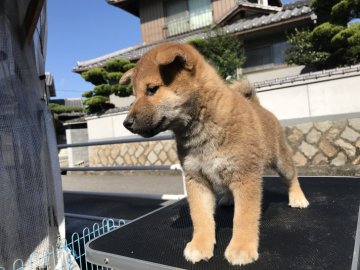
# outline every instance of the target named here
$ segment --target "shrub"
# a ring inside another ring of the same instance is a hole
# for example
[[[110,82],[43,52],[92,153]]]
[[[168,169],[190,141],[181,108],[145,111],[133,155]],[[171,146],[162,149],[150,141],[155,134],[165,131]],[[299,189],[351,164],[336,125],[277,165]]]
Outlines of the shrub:
[[[102,68],[93,68],[81,74],[81,76],[87,81],[95,85],[98,85],[107,83],[106,78],[106,73],[104,69]]]
[[[82,74],[82,76],[85,80],[90,82],[95,85],[94,90],[85,92],[81,95],[86,98],[87,98],[84,102],[85,107],[87,112],[92,113],[102,112],[109,108],[113,108],[115,106],[109,103],[109,95],[114,94],[121,97],[125,97],[132,94],[132,88],[130,85],[126,86],[119,86],[118,83],[121,77],[127,70],[134,67],[136,65],[125,59],[112,59],[107,62],[104,66],[104,68],[94,68],[87,71]]]
[[[51,111],[58,114],[61,113],[79,112],[83,112],[84,111],[82,107],[75,107],[62,105],[54,103],[49,103],[48,106]]]
[[[229,76],[235,77],[236,73],[236,70],[242,66],[245,62],[245,55],[242,41],[237,37],[233,35],[228,34],[221,30],[216,30],[213,32],[209,32],[206,38],[202,39],[198,39],[190,40],[188,43],[196,48],[217,70],[219,75],[225,79]]]

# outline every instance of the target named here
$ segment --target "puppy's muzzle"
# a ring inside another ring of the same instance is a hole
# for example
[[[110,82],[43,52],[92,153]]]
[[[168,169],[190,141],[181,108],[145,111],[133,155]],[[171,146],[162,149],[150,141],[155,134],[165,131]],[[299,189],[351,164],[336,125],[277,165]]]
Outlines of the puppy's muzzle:
[[[123,123],[124,127],[131,131],[133,130],[133,125],[135,121],[136,120],[132,117],[128,116],[128,118],[127,116]]]

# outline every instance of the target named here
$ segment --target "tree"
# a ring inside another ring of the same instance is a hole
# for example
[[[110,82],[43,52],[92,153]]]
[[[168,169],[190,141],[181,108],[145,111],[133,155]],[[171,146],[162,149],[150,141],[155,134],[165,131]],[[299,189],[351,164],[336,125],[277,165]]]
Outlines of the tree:
[[[61,105],[54,103],[49,103],[48,106],[50,110],[54,113],[60,114],[61,113],[81,112],[83,112],[83,108],[81,107],[77,107]]]
[[[99,68],[92,68],[87,71],[82,73],[81,76],[87,81],[95,85],[94,90],[85,92],[81,95],[87,99],[83,102],[86,107],[86,112],[91,113],[100,113],[105,111],[110,108],[112,108],[115,106],[109,102],[109,96],[112,94],[123,97],[131,95],[132,89],[130,85],[124,86],[120,86],[118,82],[122,75],[128,70],[134,67],[136,65],[125,59],[115,59],[113,60],[109,60],[103,67]]]
[[[356,64],[360,62],[360,23],[349,24],[351,20],[360,17],[360,0],[331,0],[327,1],[319,0],[312,0],[312,7],[317,16],[317,24],[313,29],[297,30],[288,36],[288,42],[293,46],[285,52],[287,59],[287,63],[294,64],[304,65],[311,69],[323,69]]]
[[[233,35],[225,33],[223,30],[218,29],[212,32],[208,32],[207,37],[203,39],[194,39],[189,41],[188,43],[193,46],[202,53],[209,63],[213,65],[217,70],[220,76],[225,79],[229,76],[236,77],[236,72],[237,68],[241,67],[245,62],[245,55],[242,41],[237,37]]]

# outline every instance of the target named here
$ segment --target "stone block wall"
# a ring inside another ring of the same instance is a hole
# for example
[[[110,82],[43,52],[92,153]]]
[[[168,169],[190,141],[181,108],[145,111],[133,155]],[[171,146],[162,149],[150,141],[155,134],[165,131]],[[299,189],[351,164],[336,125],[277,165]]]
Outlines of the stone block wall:
[[[297,166],[304,167],[328,166],[332,167],[347,166],[360,166],[360,118],[355,118],[353,119],[343,120],[325,121],[305,123],[292,126],[288,126],[284,128],[284,132],[293,151],[293,158]]]
[[[89,148],[90,166],[116,166],[139,165],[165,165],[178,164],[179,162],[177,158],[176,147],[174,140],[165,140],[163,141],[147,142],[135,143],[94,146]]]
[[[293,158],[299,169],[299,174],[322,174],[326,175],[337,174],[343,174],[342,170],[337,169],[346,167],[350,174],[356,174],[355,171],[360,172],[360,117],[346,120],[332,120],[312,122],[286,126],[284,128],[284,133],[293,152]],[[176,146],[173,140],[162,141],[124,144],[99,146],[89,148],[90,166],[145,165],[167,165],[179,163],[176,152]]]

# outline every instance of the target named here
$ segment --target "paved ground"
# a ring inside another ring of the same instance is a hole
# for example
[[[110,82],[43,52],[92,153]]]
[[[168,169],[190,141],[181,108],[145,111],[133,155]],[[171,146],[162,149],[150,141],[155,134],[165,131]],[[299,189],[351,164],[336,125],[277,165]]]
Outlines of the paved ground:
[[[161,176],[142,173],[139,175],[101,175],[97,176],[91,175],[76,175],[62,176],[62,180],[64,195],[64,200],[66,223],[66,231],[67,239],[71,242],[71,235],[76,232],[81,234],[85,227],[91,228],[93,224],[103,218],[107,218],[132,220],[156,209],[167,203],[163,200],[131,198],[122,196],[117,196],[116,193],[136,193],[159,194],[183,194],[183,187],[181,175],[173,175]],[[91,192],[91,194],[86,194],[86,192]]]
[[[100,175],[96,176],[92,175],[78,175],[62,176],[63,191],[80,191],[97,192],[120,193],[138,193],[161,194],[183,194],[183,185],[181,175],[169,175],[163,176],[142,174],[140,175]]]

